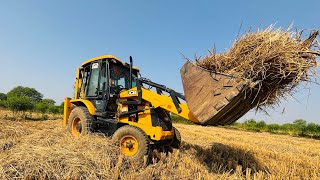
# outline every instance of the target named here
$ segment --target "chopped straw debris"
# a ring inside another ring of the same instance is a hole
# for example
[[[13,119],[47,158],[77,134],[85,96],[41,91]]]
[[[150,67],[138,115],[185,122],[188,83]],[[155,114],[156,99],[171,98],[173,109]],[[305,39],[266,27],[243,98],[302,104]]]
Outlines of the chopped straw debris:
[[[295,33],[288,30],[275,29],[271,26],[262,31],[252,32],[248,32],[236,40],[231,48],[227,52],[219,54],[209,51],[208,55],[202,59],[197,59],[196,64],[201,67],[217,73],[227,74],[236,77],[245,79],[249,88],[245,89],[249,94],[246,98],[251,101],[253,105],[259,109],[263,109],[267,107],[272,107],[278,103],[280,98],[284,98],[294,93],[296,87],[302,82],[311,82],[316,76],[317,58],[320,54],[320,51],[316,51],[316,47],[319,49],[317,38],[319,31],[312,32],[309,37],[304,40],[300,39],[302,33]]]

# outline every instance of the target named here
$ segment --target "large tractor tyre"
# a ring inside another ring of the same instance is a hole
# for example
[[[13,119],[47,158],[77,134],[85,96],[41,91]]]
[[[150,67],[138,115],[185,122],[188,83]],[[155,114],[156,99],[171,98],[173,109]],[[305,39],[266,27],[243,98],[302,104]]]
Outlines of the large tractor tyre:
[[[70,132],[73,136],[79,137],[79,136],[88,134],[93,131],[92,130],[93,116],[91,115],[86,107],[78,106],[79,107],[75,107],[71,112],[68,121],[68,128]]]
[[[144,160],[145,155],[147,158],[149,154],[149,139],[145,133],[140,129],[134,126],[126,125],[118,129],[114,134],[112,138],[115,142],[116,141],[120,148],[120,152],[128,158],[128,159],[133,160],[139,161]]]
[[[172,148],[179,149],[181,145],[181,135],[179,131],[174,127],[174,137],[172,142],[171,145]]]

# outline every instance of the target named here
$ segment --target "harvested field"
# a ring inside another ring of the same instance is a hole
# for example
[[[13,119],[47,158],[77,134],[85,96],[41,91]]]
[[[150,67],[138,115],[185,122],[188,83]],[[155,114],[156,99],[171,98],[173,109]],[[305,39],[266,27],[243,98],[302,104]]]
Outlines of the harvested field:
[[[0,179],[11,179],[15,178],[30,179],[135,179],[245,179],[253,178],[260,179],[320,179],[320,141],[309,139],[291,137],[291,136],[239,131],[216,127],[205,127],[194,125],[175,124],[175,126],[181,131],[183,142],[182,148],[168,155],[158,154],[158,161],[149,165],[138,165],[129,163],[118,155],[118,150],[109,139],[99,135],[92,135],[80,138],[74,138],[69,135],[66,128],[62,126],[61,121],[54,120],[42,121],[12,121],[1,118],[0,123]]]

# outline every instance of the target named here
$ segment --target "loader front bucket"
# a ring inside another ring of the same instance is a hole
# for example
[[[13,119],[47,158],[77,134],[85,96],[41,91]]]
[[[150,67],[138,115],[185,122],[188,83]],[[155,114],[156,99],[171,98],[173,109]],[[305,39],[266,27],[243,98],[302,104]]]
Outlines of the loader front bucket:
[[[186,101],[190,111],[194,117],[198,119],[199,123],[205,125],[227,125],[233,123],[241,117],[253,107],[246,98],[246,94],[244,90],[246,87],[246,80],[212,72],[197,66],[191,62],[187,61],[180,70]]]

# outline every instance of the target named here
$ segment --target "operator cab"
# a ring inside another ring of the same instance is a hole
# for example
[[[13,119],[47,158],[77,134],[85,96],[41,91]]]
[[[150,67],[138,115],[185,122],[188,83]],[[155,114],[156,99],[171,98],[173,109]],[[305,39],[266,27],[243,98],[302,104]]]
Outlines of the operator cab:
[[[129,88],[137,86],[134,80],[130,86],[130,65],[121,61],[117,58],[113,56],[109,55],[97,57],[84,62],[79,70],[79,82],[77,90],[77,97],[81,99],[86,99],[91,101],[95,107],[96,112],[102,116],[107,117],[113,117],[117,109],[117,101],[120,91],[124,89],[128,90]],[[139,70],[133,66],[132,71],[133,76],[137,76]]]

